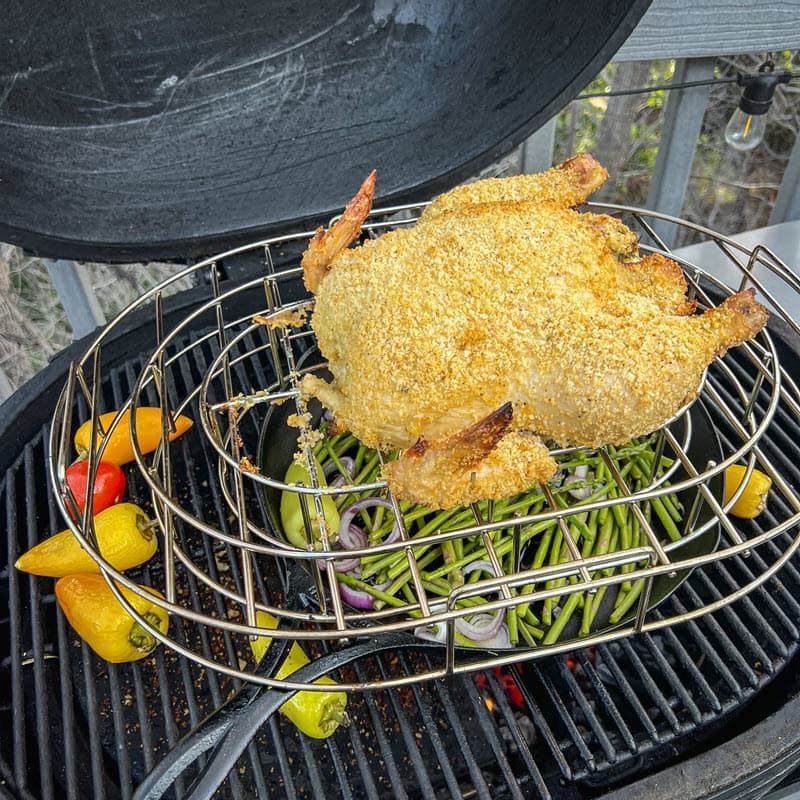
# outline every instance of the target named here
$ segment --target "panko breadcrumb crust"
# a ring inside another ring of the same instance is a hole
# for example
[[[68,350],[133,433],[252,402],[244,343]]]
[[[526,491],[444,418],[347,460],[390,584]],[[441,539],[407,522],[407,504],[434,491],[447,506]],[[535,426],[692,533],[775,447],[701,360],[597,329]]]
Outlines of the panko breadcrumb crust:
[[[582,156],[544,174],[481,182],[458,188],[434,201],[414,227],[397,230],[337,254],[319,287],[312,326],[335,381],[330,385],[311,375],[303,380],[303,390],[330,408],[339,423],[370,447],[406,449],[422,438],[426,443],[424,458],[411,452],[386,467],[385,476],[398,496],[439,508],[508,496],[549,478],[556,468],[540,439],[562,446],[620,444],[656,429],[698,391],[703,371],[713,358],[756,334],[768,318],[749,290],[733,296],[717,308],[695,315],[681,267],[661,254],[639,258],[634,236],[618,219],[573,211],[607,176],[590,156]],[[451,439],[510,401],[514,415],[493,449],[471,465],[453,456]]]

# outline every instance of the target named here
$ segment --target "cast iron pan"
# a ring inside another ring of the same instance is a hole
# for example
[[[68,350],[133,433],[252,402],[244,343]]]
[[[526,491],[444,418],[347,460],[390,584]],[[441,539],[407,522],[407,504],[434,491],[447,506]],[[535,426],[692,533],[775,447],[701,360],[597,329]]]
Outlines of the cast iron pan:
[[[266,690],[257,684],[245,683],[238,693],[191,731],[145,779],[134,794],[134,800],[158,800],[182,772],[210,749],[214,751],[190,790],[189,800],[210,800],[258,730],[296,691]],[[424,641],[406,632],[359,639],[357,643],[319,658],[292,675],[293,680],[310,682],[360,659],[402,649],[425,650],[434,658],[444,660],[444,648],[440,643]],[[259,446],[261,471],[281,480],[296,448],[296,430],[286,424],[286,417],[294,411],[291,403],[273,406],[265,421]],[[701,400],[691,407],[693,433],[688,452],[694,462],[721,459],[721,445]],[[288,559],[284,565],[287,575],[286,605],[291,608],[313,608],[315,591],[310,574],[294,560]],[[676,561],[712,552],[716,548],[719,535],[718,525],[711,525],[708,530],[672,550],[671,558]],[[675,591],[689,576],[691,570],[686,569],[654,579],[649,608],[654,607]],[[282,662],[291,644],[290,640],[274,640],[258,669],[259,674],[272,675]],[[279,492],[268,487],[265,491],[266,504],[272,525],[279,534]],[[595,631],[610,627],[608,618],[612,610],[614,594],[608,591],[595,622]],[[480,659],[486,654],[484,649],[458,647],[462,659]],[[724,480],[718,475],[709,485],[716,497],[721,498]],[[697,522],[698,526],[710,519],[710,511],[704,503]],[[563,637],[577,636],[577,623],[566,626]],[[633,618],[633,612],[617,624],[622,626]],[[683,497],[684,506],[691,507],[691,498]],[[677,472],[674,480],[681,480],[686,475]]]
[[[48,256],[99,261],[186,258],[258,239],[261,235],[330,216],[373,167],[378,169],[378,200],[429,197],[500,158],[566,105],[612,58],[647,8],[651,0],[435,0],[329,0],[321,4],[288,0],[129,0],[33,1],[4,3],[0,53],[0,239]]]

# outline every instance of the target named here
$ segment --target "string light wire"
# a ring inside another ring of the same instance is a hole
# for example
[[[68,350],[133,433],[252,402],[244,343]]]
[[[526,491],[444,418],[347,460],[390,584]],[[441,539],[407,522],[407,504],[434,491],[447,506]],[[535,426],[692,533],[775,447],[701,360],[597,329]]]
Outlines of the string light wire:
[[[660,84],[624,90],[613,90],[606,92],[595,92],[578,95],[575,99],[580,100],[601,97],[611,97],[650,93],[654,91],[668,90],[676,90],[708,85],[738,83],[741,78],[738,76],[684,82],[680,83]],[[787,72],[789,78],[795,78],[800,77],[800,72]]]

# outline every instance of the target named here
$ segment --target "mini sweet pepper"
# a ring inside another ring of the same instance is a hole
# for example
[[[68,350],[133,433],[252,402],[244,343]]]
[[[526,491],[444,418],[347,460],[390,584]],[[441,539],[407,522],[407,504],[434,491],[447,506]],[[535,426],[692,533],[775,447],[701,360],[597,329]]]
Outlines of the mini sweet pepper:
[[[323,739],[333,734],[342,722],[347,720],[346,710],[347,694],[341,691],[299,691],[279,709],[301,732],[312,738]],[[275,678],[280,679],[288,678],[292,673],[309,663],[309,659],[298,643],[294,642],[291,646],[288,654],[276,673]],[[263,658],[271,642],[271,637],[261,636],[251,641],[251,648],[257,662]],[[278,625],[277,620],[267,612],[259,610],[256,614],[256,622],[259,627],[274,630]],[[318,685],[338,685],[332,678],[325,676],[314,682]]]
[[[143,564],[155,554],[158,544],[153,524],[139,507],[130,503],[121,503],[108,508],[93,517],[98,547],[101,554],[115,569],[124,570]],[[93,558],[83,549],[71,530],[67,529],[42,541],[22,555],[16,562],[15,567],[22,571],[40,576],[61,577],[75,573],[99,572],[99,567]]]
[[[153,452],[161,441],[162,421],[162,410],[157,407],[137,407],[135,415],[136,439],[141,452],[145,454]],[[102,453],[102,460],[121,466],[134,460],[134,455],[130,439],[130,410],[126,410],[112,433]],[[90,449],[92,431],[91,420],[87,420],[77,430],[74,439],[74,444],[79,456],[85,458]],[[169,434],[169,441],[173,441],[191,428],[193,423],[188,417],[181,415],[175,419],[175,430]],[[99,416],[100,430],[108,431],[117,413],[110,412]],[[97,444],[98,449],[103,436],[98,431]]]
[[[55,585],[55,593],[60,606],[70,624],[98,656],[114,664],[138,660],[148,655],[158,645],[158,639],[122,607],[101,574],[79,573],[60,578]],[[120,587],[122,594],[140,616],[162,633],[167,633],[169,622],[167,611],[146,597],[124,587]],[[140,587],[147,593],[161,597],[157,591],[148,587]]]
[[[281,521],[284,534],[289,542],[299,548],[307,549],[308,546],[300,494],[286,489],[281,495],[280,508]],[[328,534],[333,541],[338,534],[340,519],[336,504],[331,496],[324,494],[321,498],[322,508]],[[293,461],[285,474],[284,481],[287,485],[300,485],[309,487],[312,485],[308,469],[301,463]],[[315,502],[312,495],[305,495],[314,541],[319,539],[319,527]],[[327,484],[321,465],[314,459],[318,486],[326,488]]]

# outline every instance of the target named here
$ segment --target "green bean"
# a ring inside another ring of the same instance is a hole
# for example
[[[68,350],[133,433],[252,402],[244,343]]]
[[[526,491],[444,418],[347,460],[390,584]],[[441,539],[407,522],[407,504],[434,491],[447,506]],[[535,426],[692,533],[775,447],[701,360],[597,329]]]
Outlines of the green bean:
[[[640,534],[640,524],[637,515],[633,513],[630,516],[631,520],[630,541],[629,545],[631,549],[638,547],[641,541]],[[633,561],[621,566],[622,573],[628,573],[633,571],[637,565]],[[622,590],[628,591],[631,587],[631,582],[627,580],[621,584]]]
[[[529,647],[533,648],[537,646],[531,630],[527,624],[522,620],[518,620],[518,630]]]
[[[552,544],[548,561],[548,566],[555,566],[561,563],[562,553],[561,547],[563,539],[563,534],[559,525],[556,529]],[[549,626],[552,622],[552,613],[554,608],[558,603],[558,597],[552,596],[545,599],[542,614],[542,622]],[[550,579],[545,584],[546,589],[558,588],[563,585],[563,579]]]
[[[681,534],[665,507],[660,497],[656,497],[651,500],[652,507],[662,524],[667,534],[672,541],[676,541],[681,538]]]
[[[445,563],[451,565],[457,560],[457,556],[455,550],[452,540],[443,540],[441,546],[443,558]],[[448,574],[448,578],[451,588],[458,588],[464,584],[464,577],[463,573],[460,569],[454,568]]]
[[[597,613],[607,589],[607,586],[600,586],[594,596],[589,599],[584,606],[582,618],[582,623],[579,632],[579,637],[584,637],[589,635]]]
[[[515,607],[510,607],[506,613],[506,623],[508,627],[509,635],[509,639],[512,645],[518,644],[519,637],[517,611]]]
[[[565,626],[577,608],[581,593],[572,593],[568,598],[555,620],[545,634],[542,644],[547,645],[555,643],[560,636]]]
[[[352,479],[351,478],[350,474],[347,470],[332,446],[330,442],[326,442],[326,446],[327,454],[330,459],[335,465],[340,474],[348,480]]]
[[[674,522],[679,523],[682,521],[682,515],[678,509],[679,502],[675,494],[668,494],[660,498],[665,508]]]
[[[642,578],[636,581],[631,588],[613,611],[609,618],[610,624],[617,624],[625,615],[630,609],[641,593],[646,580]]]
[[[336,573],[337,580],[352,588],[368,593],[376,599],[381,600],[384,604],[402,608],[407,605],[404,601],[377,588],[371,584],[357,578],[346,573]],[[415,612],[408,612],[413,616]]]

